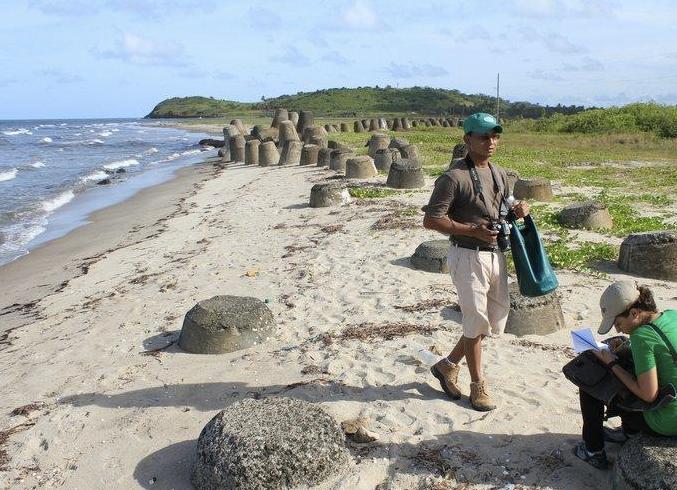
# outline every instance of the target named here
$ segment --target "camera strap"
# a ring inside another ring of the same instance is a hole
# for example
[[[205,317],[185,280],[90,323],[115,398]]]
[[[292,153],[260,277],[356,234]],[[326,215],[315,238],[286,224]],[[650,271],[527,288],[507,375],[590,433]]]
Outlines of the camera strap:
[[[482,190],[482,184],[475,165],[468,154],[465,159],[473,185],[474,192],[482,202],[489,217],[492,217]],[[489,167],[491,171],[495,194],[495,203],[501,203],[497,205],[499,219],[501,213],[500,208],[504,200],[505,189],[503,185],[503,182],[494,166],[489,163]]]

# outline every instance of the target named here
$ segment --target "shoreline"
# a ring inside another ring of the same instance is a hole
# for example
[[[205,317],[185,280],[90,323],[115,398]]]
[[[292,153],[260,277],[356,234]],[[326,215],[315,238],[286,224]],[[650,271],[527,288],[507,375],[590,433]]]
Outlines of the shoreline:
[[[87,272],[88,268],[107,252],[142,240],[157,230],[163,220],[170,216],[179,203],[195,192],[194,186],[212,177],[214,168],[211,164],[219,159],[207,158],[202,161],[175,169],[168,179],[141,189],[119,202],[99,209],[87,215],[87,222],[69,231],[64,235],[41,243],[28,253],[0,267],[0,283],[12,285],[0,294],[0,316],[2,323],[0,330],[0,340],[7,331],[15,329],[33,321],[41,300],[65,287],[69,281]],[[144,211],[136,213],[140,209]]]

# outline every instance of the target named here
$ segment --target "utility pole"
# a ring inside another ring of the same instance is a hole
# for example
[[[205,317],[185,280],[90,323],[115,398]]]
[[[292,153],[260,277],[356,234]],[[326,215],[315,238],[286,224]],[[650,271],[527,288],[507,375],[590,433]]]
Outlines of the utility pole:
[[[497,74],[496,96],[496,112],[495,116],[497,121],[500,122],[499,118],[500,108],[500,98],[499,94],[500,80],[500,73]]]

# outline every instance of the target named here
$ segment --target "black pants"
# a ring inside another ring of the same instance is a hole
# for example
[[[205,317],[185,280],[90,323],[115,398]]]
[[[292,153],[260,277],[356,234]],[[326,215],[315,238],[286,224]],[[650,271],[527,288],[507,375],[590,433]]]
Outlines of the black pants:
[[[605,406],[603,402],[596,399],[583,391],[579,391],[581,411],[583,419],[583,426],[582,435],[587,447],[588,451],[599,451],[604,448],[603,425],[605,410]],[[615,407],[614,412],[618,414],[621,418],[622,428],[626,434],[633,434],[642,432],[655,436],[660,436],[648,426],[641,412],[630,412],[624,411]]]

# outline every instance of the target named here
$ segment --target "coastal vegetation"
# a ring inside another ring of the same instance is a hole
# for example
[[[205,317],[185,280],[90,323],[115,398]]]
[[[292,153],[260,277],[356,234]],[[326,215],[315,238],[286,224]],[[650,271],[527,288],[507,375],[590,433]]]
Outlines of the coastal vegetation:
[[[285,107],[291,110],[311,110],[317,115],[332,116],[343,116],[395,114],[455,115],[461,116],[480,111],[493,113],[496,108],[496,99],[492,96],[481,94],[465,94],[457,90],[453,90],[425,87],[397,88],[378,87],[334,88],[268,98],[262,97],[260,102],[244,103],[216,99],[209,97],[178,97],[167,99],[159,103],[146,117],[151,118],[223,117],[241,115],[264,115],[279,107]],[[557,114],[575,114],[584,110],[584,106],[545,106],[524,101],[516,102],[501,99],[499,108],[502,115],[509,118],[534,118]]]

